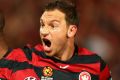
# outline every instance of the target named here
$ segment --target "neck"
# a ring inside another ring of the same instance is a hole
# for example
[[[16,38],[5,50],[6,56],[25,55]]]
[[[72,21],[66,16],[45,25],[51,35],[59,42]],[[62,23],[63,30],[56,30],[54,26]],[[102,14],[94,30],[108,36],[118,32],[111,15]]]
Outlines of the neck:
[[[4,56],[8,49],[8,47],[5,41],[3,36],[1,34],[0,36],[0,59]]]
[[[70,41],[69,40],[66,46],[65,46],[63,51],[61,52],[59,56],[55,57],[61,60],[62,61],[66,61],[70,59],[74,54],[75,46],[74,46],[74,40],[72,40]],[[72,44],[71,42],[72,42],[73,42]]]

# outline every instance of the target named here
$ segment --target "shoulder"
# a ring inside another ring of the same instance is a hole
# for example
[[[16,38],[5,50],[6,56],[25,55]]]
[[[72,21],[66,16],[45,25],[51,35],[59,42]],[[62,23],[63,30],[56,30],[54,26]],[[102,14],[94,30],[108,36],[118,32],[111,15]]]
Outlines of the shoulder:
[[[111,77],[110,74],[109,66],[108,65],[100,56],[93,52],[85,48],[79,48],[78,51],[78,55],[84,57],[86,58],[84,59],[88,62],[86,63],[92,64],[94,69],[96,69],[99,73],[100,80],[104,80],[103,79],[107,80]],[[90,67],[91,67],[91,66],[90,65]]]
[[[98,60],[97,63],[98,61],[101,65],[105,65],[105,61],[100,57],[102,56],[100,56],[96,53],[85,48],[78,48],[78,55],[80,56],[84,56],[93,58],[95,61],[97,59]]]
[[[78,51],[79,55],[87,55],[85,56],[89,55],[93,55],[97,54],[85,48],[78,48]]]
[[[31,54],[32,51],[31,50],[28,46],[24,46],[24,47],[12,49],[9,49],[6,54],[3,58],[4,59],[8,60],[12,60],[17,61],[15,60],[19,61],[23,61],[28,59],[26,58],[28,53]]]
[[[81,62],[89,64],[96,64],[96,62],[98,66],[100,63],[100,59],[102,58],[95,53],[85,48],[78,48],[78,57],[80,57]]]
[[[24,61],[32,60],[32,52],[34,52],[34,50],[38,52],[43,51],[43,48],[41,44],[39,44],[35,45],[34,47],[32,47],[29,45],[19,48],[11,49],[9,49],[4,57],[4,59],[11,60]]]
[[[78,56],[82,57],[82,59],[85,59],[83,60],[87,62],[85,63],[93,64],[97,64],[99,71],[101,71],[108,65],[106,63],[100,56],[93,52],[85,48],[79,48],[78,51]]]

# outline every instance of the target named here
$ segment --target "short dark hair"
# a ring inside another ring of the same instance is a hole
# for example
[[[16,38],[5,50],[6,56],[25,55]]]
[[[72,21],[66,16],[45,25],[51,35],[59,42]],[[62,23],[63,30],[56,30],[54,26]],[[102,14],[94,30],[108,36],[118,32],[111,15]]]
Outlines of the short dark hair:
[[[4,30],[3,29],[5,24],[5,18],[2,11],[0,11],[0,32]]]
[[[49,11],[57,9],[64,13],[65,14],[65,18],[68,24],[72,24],[78,26],[79,26],[79,21],[78,14],[77,14],[75,5],[70,2],[69,2],[65,0],[64,1],[62,0],[55,0],[51,2],[46,5],[44,11]]]

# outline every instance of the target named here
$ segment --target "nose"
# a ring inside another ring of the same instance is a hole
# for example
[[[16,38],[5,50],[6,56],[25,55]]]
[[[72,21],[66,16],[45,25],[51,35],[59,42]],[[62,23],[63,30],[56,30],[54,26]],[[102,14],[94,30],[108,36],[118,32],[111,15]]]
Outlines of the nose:
[[[42,27],[41,29],[40,27],[40,32],[42,36],[47,36],[49,33],[50,32],[48,28],[46,27]]]

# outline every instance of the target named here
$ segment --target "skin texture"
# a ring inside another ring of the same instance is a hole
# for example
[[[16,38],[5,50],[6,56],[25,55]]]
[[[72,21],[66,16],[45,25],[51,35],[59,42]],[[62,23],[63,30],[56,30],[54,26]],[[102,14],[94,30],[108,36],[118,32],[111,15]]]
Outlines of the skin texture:
[[[8,49],[8,45],[6,43],[4,39],[3,33],[1,31],[0,34],[0,59],[5,55]]]
[[[65,14],[59,10],[57,9],[53,9],[55,10],[46,11],[43,13],[40,19],[40,25],[41,23],[40,30],[40,34],[42,41],[44,50],[46,55],[51,56],[52,56],[63,61],[67,61],[68,60],[72,57],[74,50],[74,37],[76,33],[77,29],[77,27],[75,25],[67,24],[67,22],[65,18]],[[46,39],[50,41],[51,45],[49,46],[46,45],[44,41],[44,39]]]

